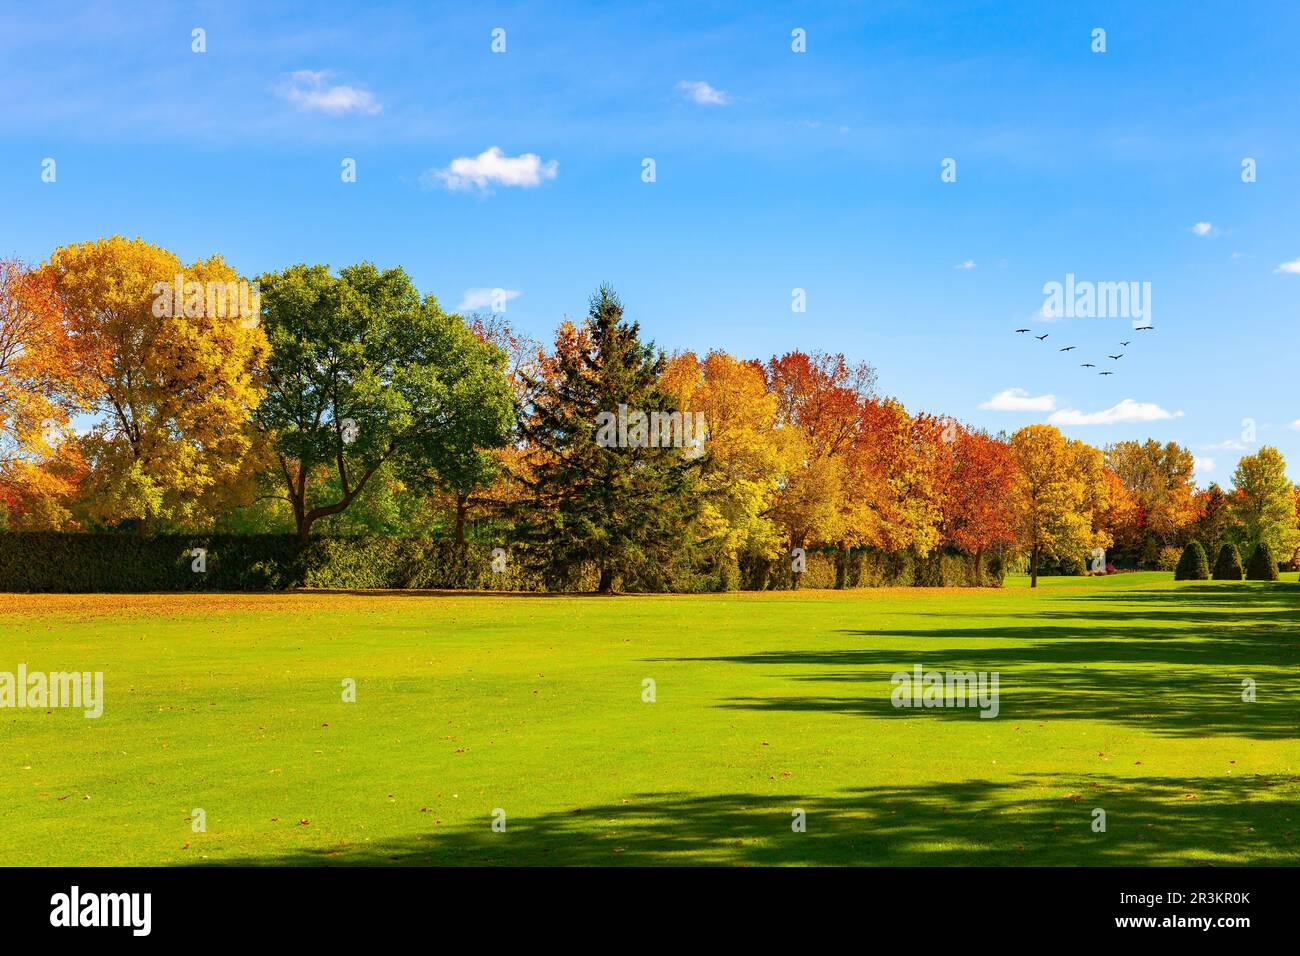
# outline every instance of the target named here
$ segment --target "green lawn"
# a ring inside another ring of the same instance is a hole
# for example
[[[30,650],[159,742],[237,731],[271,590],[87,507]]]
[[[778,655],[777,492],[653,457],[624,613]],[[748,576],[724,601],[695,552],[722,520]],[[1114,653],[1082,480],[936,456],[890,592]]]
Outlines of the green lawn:
[[[1017,579],[1002,591],[906,590],[600,598],[416,594],[5,596],[0,611],[0,670],[104,670],[106,710],[98,721],[69,710],[0,710],[0,864],[388,863],[449,864],[853,863],[858,864],[1300,864],[1300,584],[1172,583],[1170,574],[1130,574],[1101,579],[1046,579],[1036,592]],[[1001,715],[990,721],[974,710],[893,708],[889,675],[919,663],[926,669],[999,671]],[[1241,701],[1241,680],[1257,681],[1258,701]],[[807,811],[807,833],[790,830],[795,807]],[[206,811],[207,832],[191,832],[192,809]],[[655,679],[657,702],[642,703],[642,679]],[[357,681],[356,703],[341,701],[343,679]],[[490,829],[494,807],[506,810],[506,833]],[[1107,813],[1106,833],[1091,831],[1094,807]]]

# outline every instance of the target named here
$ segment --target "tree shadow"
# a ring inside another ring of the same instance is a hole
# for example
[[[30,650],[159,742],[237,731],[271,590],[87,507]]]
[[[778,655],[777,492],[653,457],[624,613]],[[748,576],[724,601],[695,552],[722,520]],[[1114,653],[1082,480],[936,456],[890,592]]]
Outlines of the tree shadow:
[[[828,796],[734,793],[703,796],[678,793],[634,794],[622,802],[508,819],[505,833],[492,832],[486,811],[480,824],[440,827],[407,837],[230,859],[214,865],[411,865],[880,865],[947,866],[984,865],[1295,865],[1300,862],[1300,777],[1176,778],[1118,778],[1095,774],[1062,777],[1027,774],[1010,781],[975,780],[920,785],[859,788]],[[806,833],[792,831],[795,810],[806,813]],[[1095,832],[1096,809],[1104,810],[1105,832]]]
[[[819,649],[815,638],[799,649],[732,655],[666,658],[659,661],[728,663],[772,668],[772,676],[798,684],[857,687],[852,694],[790,694],[725,699],[716,706],[731,709],[849,714],[874,718],[979,719],[977,710],[965,708],[896,709],[891,700],[891,676],[897,671],[997,671],[1000,675],[1000,716],[1004,720],[1081,719],[1127,723],[1167,736],[1233,735],[1259,739],[1292,739],[1300,729],[1300,688],[1294,678],[1300,655],[1300,612],[1291,587],[1273,584],[1253,587],[1202,585],[1176,591],[1101,592],[1070,598],[1068,607],[1046,607],[1012,614],[924,613],[943,622],[932,627],[843,629],[831,632],[854,640],[849,648]],[[1244,680],[1254,681],[1256,700],[1243,701]],[[921,643],[920,649],[903,647],[893,638]],[[970,643],[970,649],[952,647],[953,642]]]

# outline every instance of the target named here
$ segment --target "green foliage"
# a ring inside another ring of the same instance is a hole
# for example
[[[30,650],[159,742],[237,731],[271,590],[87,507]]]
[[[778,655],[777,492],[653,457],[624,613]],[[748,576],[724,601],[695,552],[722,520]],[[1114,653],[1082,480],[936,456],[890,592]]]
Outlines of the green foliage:
[[[276,462],[273,480],[292,505],[299,534],[305,540],[314,522],[347,509],[381,468],[391,464],[403,475],[445,479],[457,487],[482,476],[481,451],[505,444],[515,415],[515,397],[504,372],[505,353],[477,338],[457,316],[444,314],[432,296],[423,299],[401,268],[380,272],[370,263],[343,268],[335,278],[326,266],[297,265],[261,278],[264,326],[271,349],[265,372],[268,391],[253,420],[271,441]],[[333,487],[318,480],[323,469],[332,474]]]
[[[1207,580],[1209,576],[1208,560],[1204,549],[1199,541],[1192,540],[1185,546],[1175,570],[1175,580]]]
[[[1275,581],[1279,579],[1278,565],[1267,542],[1261,541],[1256,546],[1248,562],[1246,573],[1246,580],[1266,580]]]
[[[1213,580],[1243,580],[1244,572],[1239,552],[1235,544],[1226,541],[1220,549],[1213,570]]]

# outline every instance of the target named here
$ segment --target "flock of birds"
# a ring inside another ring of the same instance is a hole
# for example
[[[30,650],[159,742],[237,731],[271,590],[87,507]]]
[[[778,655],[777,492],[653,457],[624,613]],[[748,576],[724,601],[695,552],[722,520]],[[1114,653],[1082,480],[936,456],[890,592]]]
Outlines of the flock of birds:
[[[1123,358],[1124,352],[1117,354],[1108,354],[1107,356],[1110,360],[1117,361]],[[1136,326],[1135,331],[1145,331],[1154,330],[1154,325]],[[1033,337],[1042,342],[1049,337],[1050,333],[1044,333]],[[1029,333],[1033,330],[1027,327],[1014,330],[1017,334]],[[1070,345],[1057,350],[1061,352],[1067,352],[1075,350],[1076,346]],[[1081,368],[1097,368],[1094,362],[1083,362]],[[1109,369],[1098,373],[1099,375],[1106,376],[1116,374]],[[1131,341],[1122,341],[1117,344],[1125,348],[1131,345]]]

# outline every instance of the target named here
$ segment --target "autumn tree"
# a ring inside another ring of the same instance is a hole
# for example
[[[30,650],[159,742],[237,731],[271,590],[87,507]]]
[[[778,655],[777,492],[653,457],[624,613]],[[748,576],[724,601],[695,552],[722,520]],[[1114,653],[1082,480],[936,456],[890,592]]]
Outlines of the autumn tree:
[[[992,549],[1013,544],[1016,539],[1018,517],[1013,496],[1018,476],[1018,465],[1009,444],[982,431],[969,429],[954,422],[945,422],[941,433],[944,456],[941,530],[945,543],[973,557],[977,582],[983,580],[985,554]]]
[[[732,561],[741,553],[772,559],[781,551],[782,530],[770,517],[771,505],[789,467],[792,450],[787,433],[777,427],[777,396],[768,390],[761,367],[715,350],[700,361],[692,351],[675,355],[667,363],[660,383],[679,407],[701,413],[706,424],[707,439],[699,477],[702,491],[701,512],[696,522],[706,543],[717,543]]]
[[[175,254],[146,242],[115,237],[57,248],[38,273],[57,298],[69,376],[84,384],[87,405],[96,422],[80,442],[91,471],[82,486],[93,518],[106,523],[133,521],[141,531],[160,524],[188,526],[207,522],[242,476],[253,438],[246,422],[261,396],[254,372],[267,347],[255,315],[214,307],[207,289],[239,288],[239,275],[218,256],[185,266]]]
[[[1233,529],[1236,521],[1231,499],[1217,483],[1211,483],[1207,488],[1194,491],[1193,504],[1196,516],[1190,530],[1194,538],[1204,543],[1208,553],[1217,552],[1222,544],[1234,538]]]
[[[1263,446],[1255,455],[1242,456],[1232,478],[1236,494],[1233,499],[1232,510],[1239,527],[1239,538],[1243,551],[1250,550],[1262,542],[1273,556],[1289,560],[1300,543],[1300,532],[1297,528],[1294,488],[1286,473],[1285,459],[1277,449],[1271,446]]]
[[[1083,556],[1099,538],[1094,529],[1096,513],[1104,509],[1099,488],[1102,483],[1101,453],[1079,442],[1070,442],[1052,425],[1032,425],[1013,433],[1010,443],[1020,469],[1016,489],[1017,510],[1020,516],[1019,539],[1030,557],[1031,586],[1036,587],[1040,560],[1045,555],[1058,557]]]
[[[1195,518],[1193,499],[1194,457],[1188,449],[1173,442],[1163,444],[1149,439],[1145,442],[1125,441],[1110,445],[1105,450],[1105,464],[1116,473],[1141,508],[1143,527],[1163,545],[1174,545],[1183,531]]]
[[[862,496],[869,489],[853,482],[853,469],[865,467],[865,457],[854,453],[862,450],[861,439],[869,402],[875,394],[875,371],[865,363],[851,364],[840,354],[792,352],[770,360],[765,369],[769,389],[777,398],[777,419],[791,464],[771,509],[772,518],[783,528],[790,548],[805,548],[820,543],[845,548],[865,542],[877,517]]]
[[[442,312],[433,296],[421,297],[402,268],[381,271],[365,262],[341,269],[336,277],[325,265],[298,265],[261,277],[263,324],[271,347],[262,371],[268,391],[254,418],[258,428],[270,440],[280,491],[291,507],[299,540],[306,541],[316,520],[343,512],[361,495],[379,470],[391,463],[400,473],[463,482],[480,465],[482,452],[505,443],[514,415],[514,399],[503,373],[504,354],[475,336],[458,317]]]

